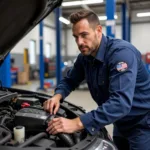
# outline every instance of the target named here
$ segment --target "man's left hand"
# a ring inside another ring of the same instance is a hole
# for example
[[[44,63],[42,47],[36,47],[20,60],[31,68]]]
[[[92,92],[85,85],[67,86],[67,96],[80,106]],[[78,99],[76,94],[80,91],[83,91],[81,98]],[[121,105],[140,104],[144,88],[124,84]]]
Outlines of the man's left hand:
[[[73,133],[77,131],[82,130],[84,127],[79,117],[74,119],[68,119],[61,117],[59,118],[55,118],[48,123],[48,128],[46,129],[47,133],[48,131],[49,133],[55,135],[53,134],[64,133]]]

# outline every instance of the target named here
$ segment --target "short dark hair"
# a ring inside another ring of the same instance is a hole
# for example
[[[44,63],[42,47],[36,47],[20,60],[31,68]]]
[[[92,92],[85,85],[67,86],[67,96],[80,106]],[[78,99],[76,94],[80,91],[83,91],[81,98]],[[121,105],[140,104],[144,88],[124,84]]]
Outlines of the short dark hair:
[[[77,12],[71,14],[69,18],[71,23],[74,24],[75,24],[81,20],[83,19],[87,19],[89,23],[89,24],[100,25],[100,22],[98,17],[93,11],[87,10],[81,10]]]

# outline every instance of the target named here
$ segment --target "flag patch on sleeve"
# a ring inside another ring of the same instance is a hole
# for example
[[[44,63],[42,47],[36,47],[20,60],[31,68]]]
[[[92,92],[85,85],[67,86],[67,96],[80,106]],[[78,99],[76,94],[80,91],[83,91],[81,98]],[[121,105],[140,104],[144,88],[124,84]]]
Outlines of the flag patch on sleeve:
[[[122,72],[126,71],[128,67],[127,63],[123,62],[119,62],[116,67],[117,71]]]

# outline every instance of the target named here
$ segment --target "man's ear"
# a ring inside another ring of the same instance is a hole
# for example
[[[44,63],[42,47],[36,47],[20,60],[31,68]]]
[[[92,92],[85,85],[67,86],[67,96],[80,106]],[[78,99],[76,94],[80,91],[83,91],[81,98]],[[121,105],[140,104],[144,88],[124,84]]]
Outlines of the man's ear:
[[[102,35],[102,26],[101,25],[97,25],[96,30],[97,35],[100,36]]]
[[[101,25],[97,25],[97,31],[100,33],[102,33],[102,26]]]

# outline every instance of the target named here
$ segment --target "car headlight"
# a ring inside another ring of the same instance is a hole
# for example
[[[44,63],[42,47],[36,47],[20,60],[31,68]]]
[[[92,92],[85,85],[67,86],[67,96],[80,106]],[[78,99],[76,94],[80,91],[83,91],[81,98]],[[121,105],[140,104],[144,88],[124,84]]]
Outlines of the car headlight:
[[[117,150],[117,149],[111,142],[101,139],[97,139],[97,141],[88,149],[91,150]]]

